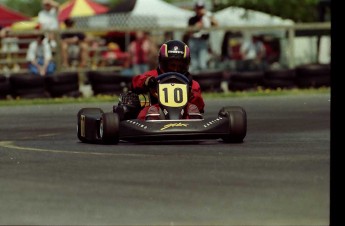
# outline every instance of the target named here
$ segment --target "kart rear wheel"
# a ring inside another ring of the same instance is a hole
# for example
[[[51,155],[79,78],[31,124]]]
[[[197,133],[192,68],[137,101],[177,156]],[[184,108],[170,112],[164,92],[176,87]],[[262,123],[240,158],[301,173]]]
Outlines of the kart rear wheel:
[[[101,118],[100,120],[100,124],[99,133],[103,143],[110,144],[117,144],[119,141],[119,123],[120,125],[119,115],[115,113],[104,113]]]
[[[78,138],[81,142],[88,143],[92,143],[97,141],[98,135],[98,130],[97,119],[103,114],[103,110],[99,108],[83,108],[81,109],[80,109],[77,115],[78,120],[77,127],[77,134]]]
[[[222,137],[222,140],[227,143],[242,143],[244,138],[245,138],[247,129],[247,118],[245,110],[241,107],[233,106],[235,107],[223,107],[219,112],[219,116],[226,117],[229,119],[229,133],[226,135]]]

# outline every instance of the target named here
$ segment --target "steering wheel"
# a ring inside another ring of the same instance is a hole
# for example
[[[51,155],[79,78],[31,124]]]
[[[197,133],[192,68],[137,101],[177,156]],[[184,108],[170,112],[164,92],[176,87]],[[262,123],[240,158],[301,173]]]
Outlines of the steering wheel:
[[[170,77],[174,77],[181,81],[181,79],[184,83],[189,84],[190,81],[189,80],[186,76],[180,73],[176,72],[168,72],[166,73],[160,74],[157,78],[158,81],[163,80],[166,78]]]

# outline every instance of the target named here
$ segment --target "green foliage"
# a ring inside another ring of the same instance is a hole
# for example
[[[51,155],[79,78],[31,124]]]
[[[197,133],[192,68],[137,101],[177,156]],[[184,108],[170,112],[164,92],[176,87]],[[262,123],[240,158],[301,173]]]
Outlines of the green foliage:
[[[4,0],[4,2],[3,4],[10,8],[19,12],[30,17],[34,17],[38,15],[38,13],[42,8],[42,0],[29,0],[31,1],[23,0]],[[55,0],[60,3],[65,1],[62,0]]]

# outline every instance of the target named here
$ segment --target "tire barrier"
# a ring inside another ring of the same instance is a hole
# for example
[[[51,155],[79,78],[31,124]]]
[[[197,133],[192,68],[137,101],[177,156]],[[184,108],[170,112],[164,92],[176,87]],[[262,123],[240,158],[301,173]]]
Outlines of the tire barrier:
[[[211,71],[206,71],[193,74],[192,75],[193,79],[197,81],[200,85],[202,91],[211,92],[220,92],[222,91],[221,86],[221,82],[223,81],[224,75],[224,71],[222,70],[213,70]]]
[[[269,89],[275,89],[282,88],[282,89],[286,88],[288,89],[296,87],[295,80],[296,76],[295,69],[273,69],[265,72],[262,84],[263,87]]]
[[[276,89],[280,88],[284,89],[297,88],[313,88],[326,87],[330,86],[331,69],[330,64],[306,64],[300,65],[294,69],[271,69],[264,72],[260,71],[232,72],[228,73],[225,71],[219,70],[205,71],[198,73],[192,74],[193,78],[198,81],[203,92],[221,92],[225,89],[220,88],[223,81],[230,91],[242,91],[256,89],[260,86],[266,89]],[[79,97],[83,95],[79,90],[79,77],[78,72],[61,72],[50,76],[44,77],[33,75],[29,73],[21,73],[13,74],[9,77],[0,74],[0,99],[15,98],[38,98],[61,97],[67,96],[70,97]],[[123,76],[116,72],[108,72],[90,71],[86,73],[86,83],[90,83],[94,95],[102,94],[109,95],[118,95],[131,88],[131,76]]]
[[[79,91],[79,77],[77,72],[60,72],[62,73],[57,73],[52,76],[49,76],[45,77],[45,82],[47,91],[50,93],[51,97],[79,97],[83,94]]]
[[[244,72],[246,71],[242,72],[234,72],[230,73],[230,77],[228,81],[228,86],[229,90],[234,91],[242,91],[247,90],[254,89],[261,85],[264,77],[264,72],[260,71],[250,71]]]
[[[301,65],[297,67],[296,68],[296,81],[295,81],[298,87],[303,88],[317,88],[325,86],[330,86],[331,69],[330,64],[307,64],[305,65]]]
[[[11,90],[11,88],[10,83],[8,79],[8,78],[3,75],[0,75],[0,99],[6,99],[9,94],[10,96]]]
[[[87,78],[90,84],[95,95],[103,94],[108,95],[118,95],[123,92],[129,89],[131,85],[131,81],[132,77],[120,75],[118,72],[106,72],[91,71],[87,72]]]
[[[16,98],[20,97],[21,98],[25,98],[29,99],[36,98],[49,98],[50,94],[46,91],[45,84],[45,77],[29,74],[31,73],[24,73],[20,74],[14,74],[9,77],[9,79],[11,87],[11,93],[12,97]]]

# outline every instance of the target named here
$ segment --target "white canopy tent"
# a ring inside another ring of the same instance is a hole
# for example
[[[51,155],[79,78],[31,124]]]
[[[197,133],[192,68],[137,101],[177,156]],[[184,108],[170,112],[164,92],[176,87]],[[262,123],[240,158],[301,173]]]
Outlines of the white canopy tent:
[[[99,27],[120,26],[138,28],[160,28],[164,27],[179,28],[185,28],[188,24],[188,20],[194,13],[193,11],[180,8],[171,4],[165,2],[161,0],[136,0],[134,6],[132,10],[128,12],[111,13],[102,15],[95,16],[88,18],[88,27]]]
[[[170,27],[183,28],[187,26],[189,18],[194,15],[194,12],[189,10],[183,9],[173,5],[165,2],[161,0],[137,0],[134,9],[130,12],[131,16],[150,16],[155,18],[156,22],[159,27]]]
[[[244,26],[267,25],[289,25],[294,24],[292,20],[285,19],[265,13],[258,11],[250,10],[238,7],[228,7],[217,12],[213,14],[219,22],[220,26]]]
[[[250,10],[238,7],[233,7],[231,6],[214,13],[214,16],[219,23],[219,26],[224,27],[239,26],[243,27],[250,26],[261,26],[284,25],[291,25],[295,23],[291,20],[285,19],[265,13],[258,11]],[[215,53],[220,54],[221,51],[219,43],[222,43],[223,38],[226,31],[216,31],[211,33],[211,47]],[[268,31],[268,33],[272,34],[281,35],[284,33],[279,30],[277,31]],[[243,34],[244,38],[249,38],[251,34],[257,33],[256,32],[245,32]],[[267,33],[267,31],[262,30],[257,32],[259,33]]]

